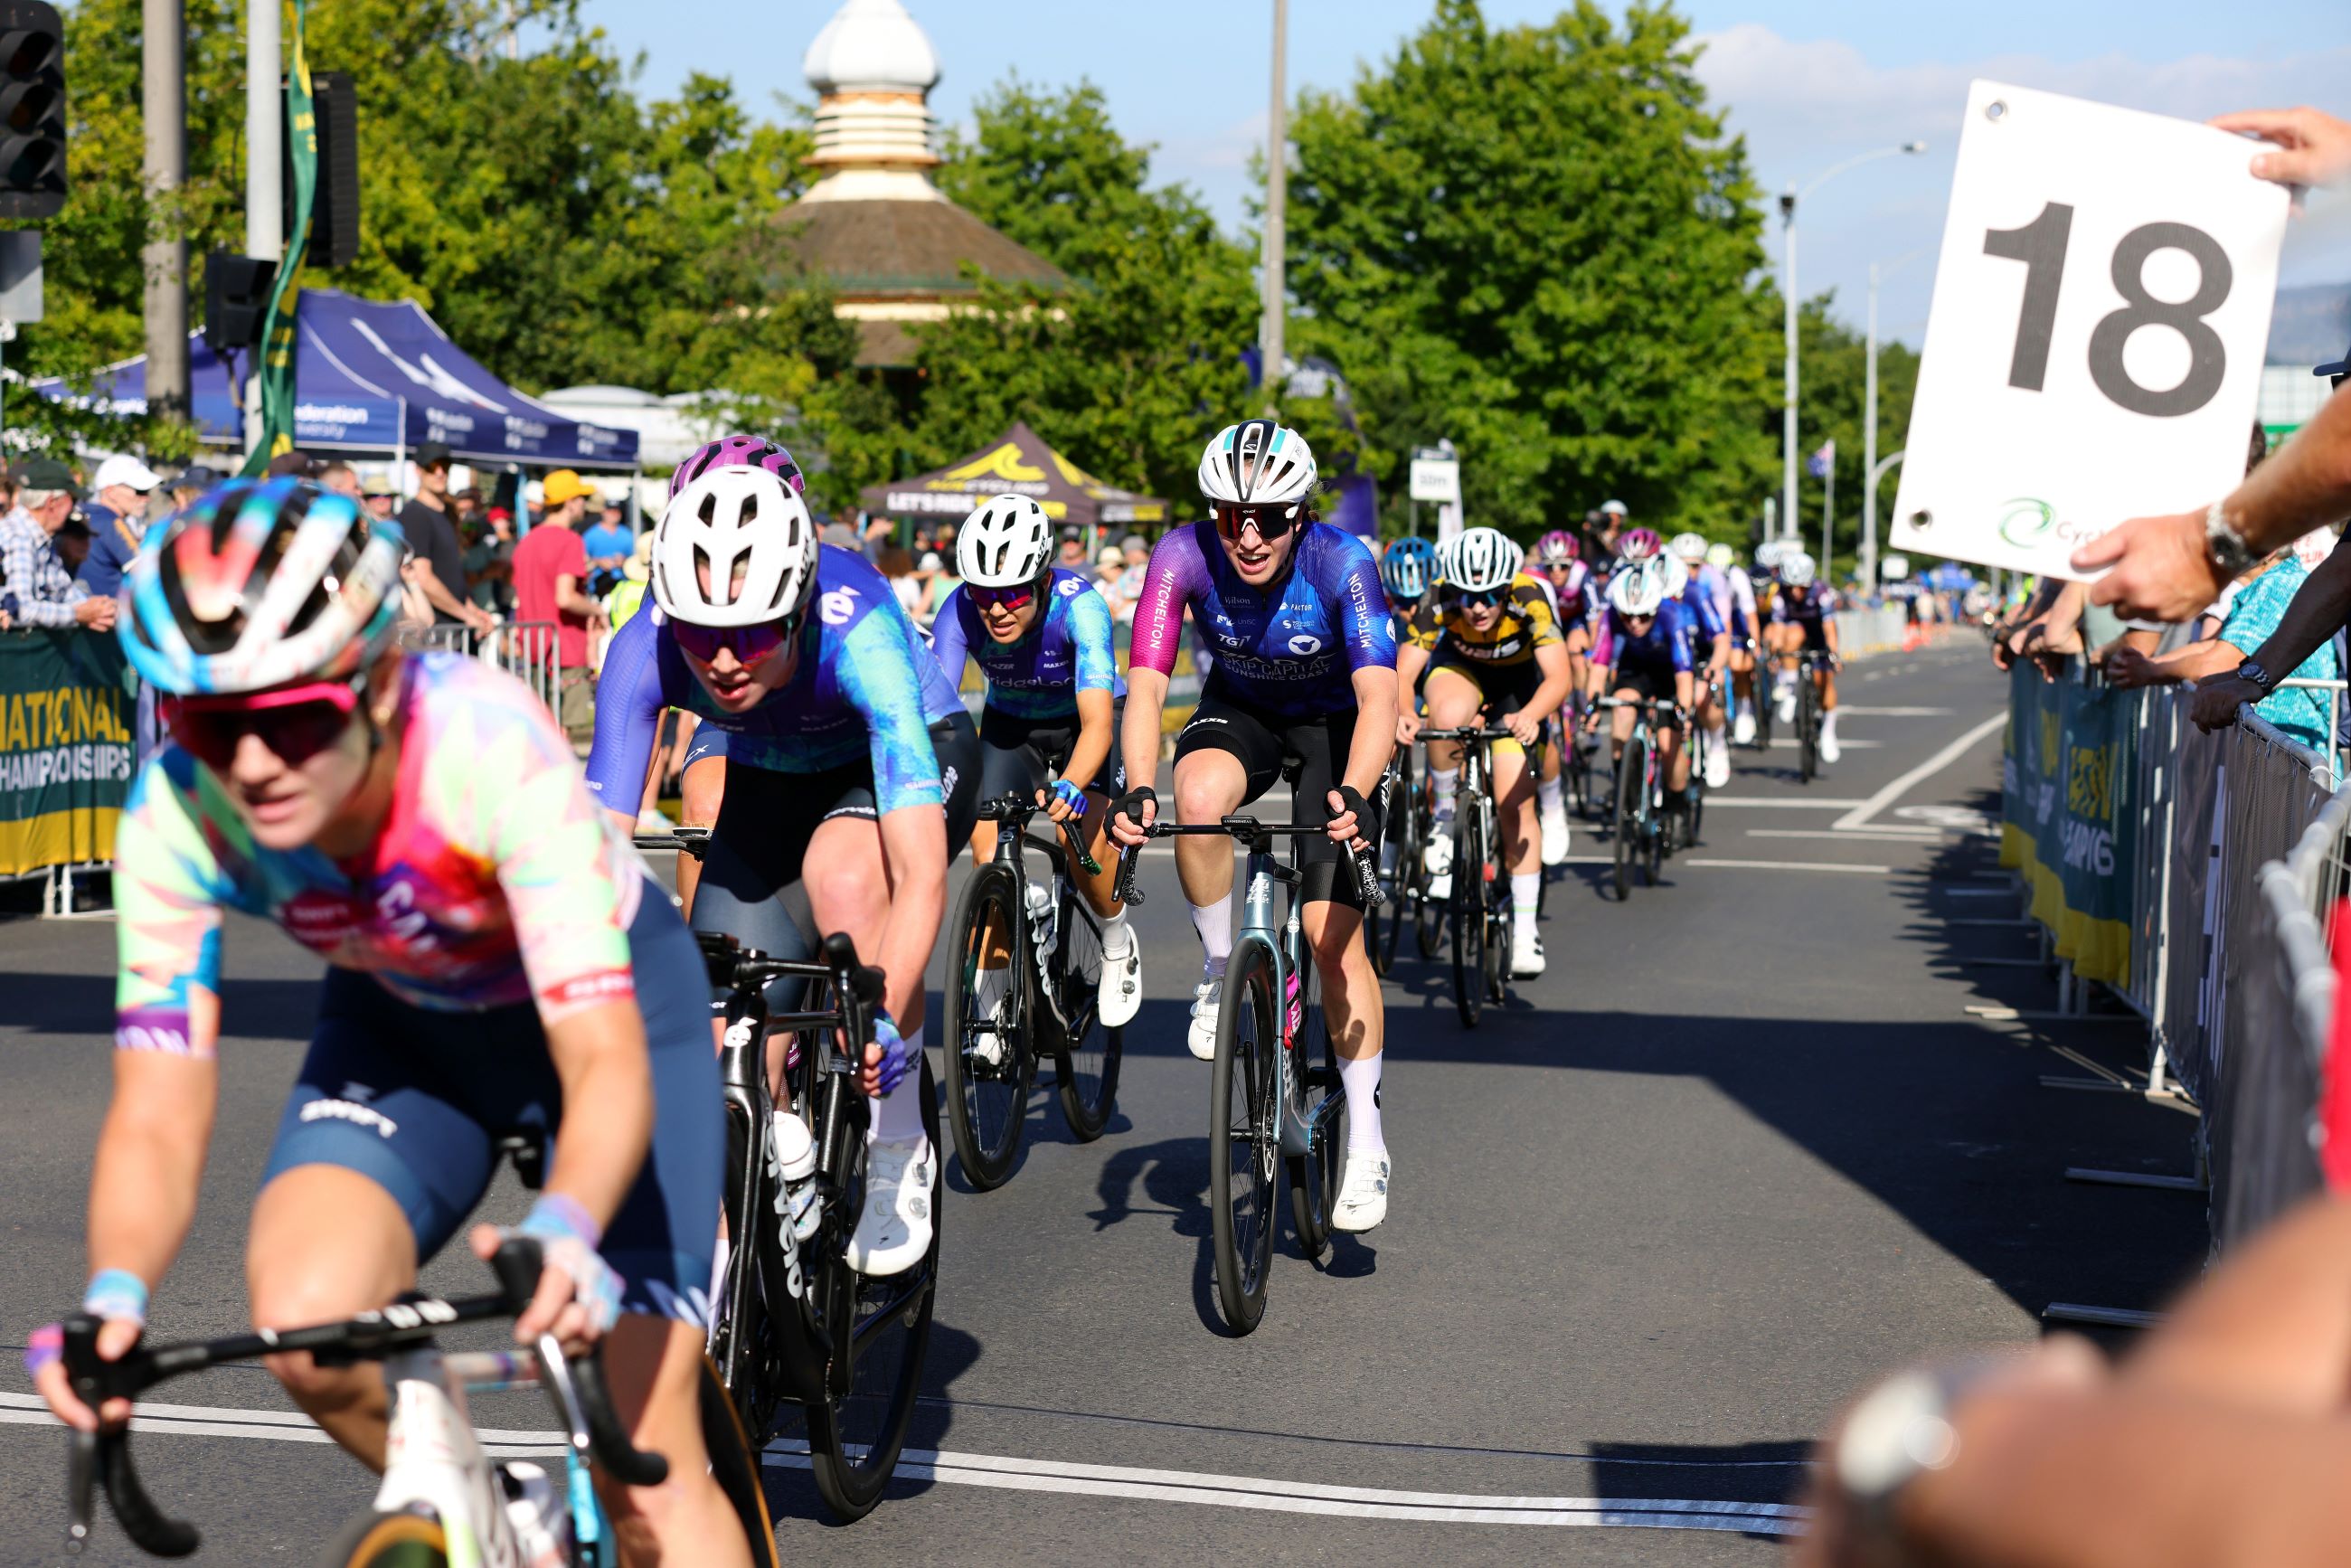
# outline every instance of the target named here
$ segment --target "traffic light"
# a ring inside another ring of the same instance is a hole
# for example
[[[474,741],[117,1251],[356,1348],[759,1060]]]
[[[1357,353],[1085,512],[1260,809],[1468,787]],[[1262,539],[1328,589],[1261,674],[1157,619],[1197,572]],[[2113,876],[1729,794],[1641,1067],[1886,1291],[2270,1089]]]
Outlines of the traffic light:
[[[66,112],[63,26],[56,7],[40,0],[0,0],[0,218],[28,219],[53,216],[62,208],[67,193]]]
[[[360,248],[360,172],[355,86],[347,72],[319,70],[310,73],[318,162],[306,266],[328,269],[347,266],[357,259]],[[295,192],[292,158],[296,129],[289,123],[284,140],[284,226],[289,242],[293,236]]]

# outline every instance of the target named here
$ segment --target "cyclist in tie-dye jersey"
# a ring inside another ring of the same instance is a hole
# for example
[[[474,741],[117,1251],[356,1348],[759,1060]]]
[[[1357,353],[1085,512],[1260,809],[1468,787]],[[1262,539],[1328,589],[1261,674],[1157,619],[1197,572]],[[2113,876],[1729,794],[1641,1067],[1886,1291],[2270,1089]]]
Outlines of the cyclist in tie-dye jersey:
[[[632,1437],[672,1464],[658,1500],[605,1481],[616,1520],[679,1561],[747,1563],[747,1546],[704,1458],[696,1398],[725,1134],[701,957],[686,927],[586,793],[565,737],[521,684],[455,654],[402,655],[392,644],[402,537],[386,524],[370,537],[354,502],[299,480],[221,486],[155,537],[131,569],[121,636],[141,675],[160,690],[172,739],[136,780],[118,832],[115,884],[120,943],[115,1092],[92,1170],[86,1311],[105,1320],[99,1353],[119,1358],[143,1328],[148,1290],[166,1271],[191,1223],[219,1089],[222,927],[227,908],[270,919],[329,961],[313,1039],[280,1124],[248,1229],[247,1270],[255,1322],[282,1328],[380,1308],[407,1290],[487,1189],[502,1136],[534,1136],[546,1155],[546,1187],[519,1230],[540,1240],[548,1268],[517,1336],[604,1337],[614,1386],[646,1390]],[[292,1353],[270,1364],[291,1395],[340,1444],[381,1469],[387,1434],[383,1385],[373,1367],[325,1367]],[[48,1330],[36,1333],[26,1360],[53,1411],[85,1428],[97,1418],[68,1388]],[[486,1258],[500,1234],[483,1225],[469,1240]]]
[[[1369,1230],[1384,1217],[1389,1165],[1376,1103],[1384,1030],[1378,983],[1361,939],[1362,899],[1340,862],[1346,849],[1379,841],[1378,794],[1393,748],[1398,697],[1395,631],[1375,560],[1360,538],[1314,520],[1309,509],[1318,474],[1311,450],[1298,434],[1260,419],[1226,428],[1209,442],[1198,472],[1214,519],[1171,530],[1154,549],[1134,622],[1123,747],[1129,787],[1112,826],[1122,844],[1137,845],[1155,815],[1161,717],[1186,609],[1215,658],[1196,709],[1175,745],[1176,811],[1183,822],[1212,822],[1263,794],[1291,761],[1299,765],[1291,814],[1301,822],[1328,821],[1327,837],[1301,841],[1302,919],[1322,977],[1326,1019],[1341,1061],[1350,1126],[1345,1172],[1332,1222],[1342,1230]],[[1213,1059],[1224,970],[1231,950],[1232,846],[1219,838],[1178,837],[1177,868],[1206,955],[1187,1041],[1196,1058]]]

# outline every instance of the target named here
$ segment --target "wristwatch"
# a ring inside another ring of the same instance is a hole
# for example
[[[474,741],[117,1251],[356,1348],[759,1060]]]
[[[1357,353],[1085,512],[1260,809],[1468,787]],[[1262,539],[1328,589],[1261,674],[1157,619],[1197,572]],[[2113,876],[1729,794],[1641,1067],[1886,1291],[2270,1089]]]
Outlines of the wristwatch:
[[[2254,565],[2258,559],[2226,512],[2224,501],[2216,500],[2210,507],[2205,520],[2205,537],[2208,554],[2224,582],[2234,579]]]
[[[1895,1539],[1894,1509],[1904,1488],[1922,1474],[1945,1469],[1958,1457],[1959,1443],[1951,1411],[1969,1388],[1991,1368],[1985,1357],[1941,1368],[1916,1368],[1894,1375],[1861,1400],[1846,1421],[1830,1460],[1834,1480],[1853,1502],[1865,1528],[1883,1541]]]
[[[2272,674],[2252,657],[2249,656],[2241,661],[2235,673],[2237,677],[2256,685],[2265,696],[2273,693],[2277,678]]]

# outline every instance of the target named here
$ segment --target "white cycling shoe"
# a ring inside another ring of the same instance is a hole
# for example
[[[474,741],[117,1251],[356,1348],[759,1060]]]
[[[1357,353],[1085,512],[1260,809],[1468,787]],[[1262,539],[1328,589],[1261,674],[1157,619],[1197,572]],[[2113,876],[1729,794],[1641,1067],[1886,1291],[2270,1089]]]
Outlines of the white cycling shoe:
[[[902,1272],[916,1264],[929,1249],[933,1238],[932,1191],[935,1165],[926,1136],[910,1140],[871,1142],[867,1150],[866,1204],[843,1255],[852,1269],[862,1274],[880,1278]]]
[[[1563,804],[1544,807],[1540,813],[1541,844],[1541,863],[1546,867],[1562,864],[1570,852],[1571,837],[1570,825]]]
[[[1204,980],[1196,986],[1187,1038],[1188,1048],[1196,1059],[1211,1061],[1215,1055],[1220,1008],[1221,978]]]
[[[1721,789],[1729,783],[1731,772],[1729,758],[1726,747],[1710,743],[1707,757],[1704,776],[1705,782],[1709,789]]]
[[[1511,974],[1514,978],[1527,978],[1541,976],[1545,970],[1546,959],[1539,934],[1532,925],[1514,919],[1512,924]]]
[[[1384,1151],[1349,1152],[1344,1160],[1342,1187],[1332,1210],[1332,1224],[1335,1230],[1351,1233],[1369,1232],[1382,1223],[1386,1215],[1391,1165],[1387,1154]]]
[[[1440,901],[1450,897],[1454,847],[1450,834],[1452,824],[1450,819],[1439,819],[1433,829],[1439,836],[1433,838],[1424,851],[1424,865],[1429,875],[1428,896]]]
[[[1833,730],[1823,730],[1819,740],[1819,756],[1822,762],[1831,764],[1836,763],[1841,758],[1841,747]]]
[[[1736,716],[1733,726],[1733,737],[1736,744],[1745,746],[1752,744],[1756,732],[1755,719],[1751,712],[1742,708]]]
[[[1123,950],[1114,953],[1105,945],[1098,989],[1099,1019],[1105,1028],[1120,1028],[1132,1021],[1139,1010],[1141,999],[1139,939],[1130,927],[1123,930],[1125,940]]]

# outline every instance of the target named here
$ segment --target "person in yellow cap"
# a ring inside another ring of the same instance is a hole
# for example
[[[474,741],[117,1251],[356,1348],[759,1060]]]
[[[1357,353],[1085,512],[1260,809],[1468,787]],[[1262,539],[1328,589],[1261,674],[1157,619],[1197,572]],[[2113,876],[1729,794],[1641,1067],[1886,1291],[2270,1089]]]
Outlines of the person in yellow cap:
[[[558,716],[566,730],[579,739],[593,733],[593,698],[589,653],[589,633],[605,629],[604,609],[587,592],[589,568],[584,545],[578,532],[591,490],[575,471],[561,468],[549,474],[543,483],[544,515],[516,547],[512,572],[520,622],[552,622],[557,625]]]

